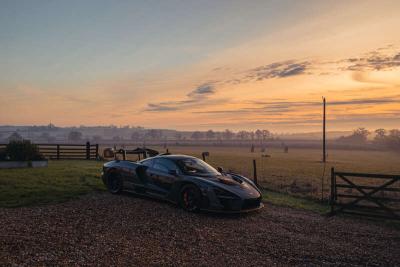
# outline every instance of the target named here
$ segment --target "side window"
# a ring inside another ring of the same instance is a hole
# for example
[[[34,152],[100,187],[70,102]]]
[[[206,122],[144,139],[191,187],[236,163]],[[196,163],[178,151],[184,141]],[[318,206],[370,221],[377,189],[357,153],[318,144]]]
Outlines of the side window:
[[[164,164],[163,165],[161,161],[157,159],[158,160],[155,160],[153,167],[154,169],[164,172],[168,172],[168,169]]]
[[[179,170],[177,167],[175,163],[170,160],[166,159],[155,159],[154,162],[155,160],[153,167],[154,168],[161,171],[167,172],[171,170],[175,170],[175,171],[179,172]]]
[[[165,165],[166,166],[168,170],[174,170],[178,173],[179,173],[179,169],[175,163],[171,160],[167,159],[163,159],[162,161],[164,166]]]
[[[152,167],[153,163],[154,160],[150,159],[146,160],[145,160],[141,162],[141,164],[148,167]]]

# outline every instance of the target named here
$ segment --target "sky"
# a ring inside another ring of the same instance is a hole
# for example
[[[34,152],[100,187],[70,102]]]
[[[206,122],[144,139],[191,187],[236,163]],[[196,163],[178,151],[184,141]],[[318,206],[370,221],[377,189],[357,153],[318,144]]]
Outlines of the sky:
[[[0,125],[43,125],[51,122],[59,126],[88,125],[138,125],[150,128],[163,128],[183,130],[268,129],[274,132],[308,132],[321,130],[322,96],[327,98],[328,131],[349,130],[359,127],[376,128],[400,128],[400,1],[283,1],[172,1],[116,1],[0,0]]]

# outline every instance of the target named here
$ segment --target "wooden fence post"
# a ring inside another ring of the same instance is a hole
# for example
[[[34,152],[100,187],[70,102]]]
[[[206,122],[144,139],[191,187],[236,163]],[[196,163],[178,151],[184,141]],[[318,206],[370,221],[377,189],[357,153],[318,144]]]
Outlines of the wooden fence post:
[[[61,145],[57,144],[57,160],[61,159],[60,158],[60,146]]]
[[[100,158],[99,157],[99,144],[96,144],[96,159]]]
[[[257,172],[256,165],[256,161],[257,160],[253,159],[253,171],[254,183],[258,186]]]
[[[90,160],[90,142],[86,142],[86,159],[89,160]]]
[[[335,172],[333,166],[331,169],[331,189],[330,204],[331,208],[330,212],[332,216],[334,213],[335,196],[335,189],[336,191],[335,184]]]

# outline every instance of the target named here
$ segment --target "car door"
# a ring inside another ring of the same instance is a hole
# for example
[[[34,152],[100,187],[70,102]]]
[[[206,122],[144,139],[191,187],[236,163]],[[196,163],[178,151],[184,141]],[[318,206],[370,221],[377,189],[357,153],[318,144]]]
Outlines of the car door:
[[[162,192],[167,195],[170,191],[172,187],[173,183],[175,183],[179,178],[179,169],[174,162],[168,159],[160,158],[156,158],[158,159],[154,159],[154,163],[152,167],[151,173],[151,177],[154,184],[159,188],[160,192]]]
[[[160,178],[163,174],[163,172],[167,172],[166,168],[164,169],[157,165],[155,165],[156,159],[152,159],[146,160],[143,165],[144,165],[148,168],[145,171],[145,181],[144,179],[143,183],[145,186],[147,194],[150,194],[156,196],[165,196],[167,193],[165,189],[161,186],[160,185]]]
[[[152,164],[152,160],[145,160],[147,161],[142,161],[138,163],[126,162],[121,162],[121,164],[125,164],[130,167],[128,168],[123,168],[121,169],[123,173],[124,181],[124,185],[128,190],[131,189],[142,193],[146,191],[147,183],[148,185],[148,180],[146,171]]]

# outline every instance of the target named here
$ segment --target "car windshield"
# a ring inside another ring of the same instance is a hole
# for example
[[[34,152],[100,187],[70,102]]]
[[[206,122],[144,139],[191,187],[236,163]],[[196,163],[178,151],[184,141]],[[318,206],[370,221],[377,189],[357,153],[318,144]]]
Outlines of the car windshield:
[[[205,162],[199,159],[193,158],[183,158],[185,159],[181,159],[177,160],[177,165],[179,166],[183,173],[190,175],[202,175],[200,176],[207,175],[221,175],[218,171],[211,166]]]

